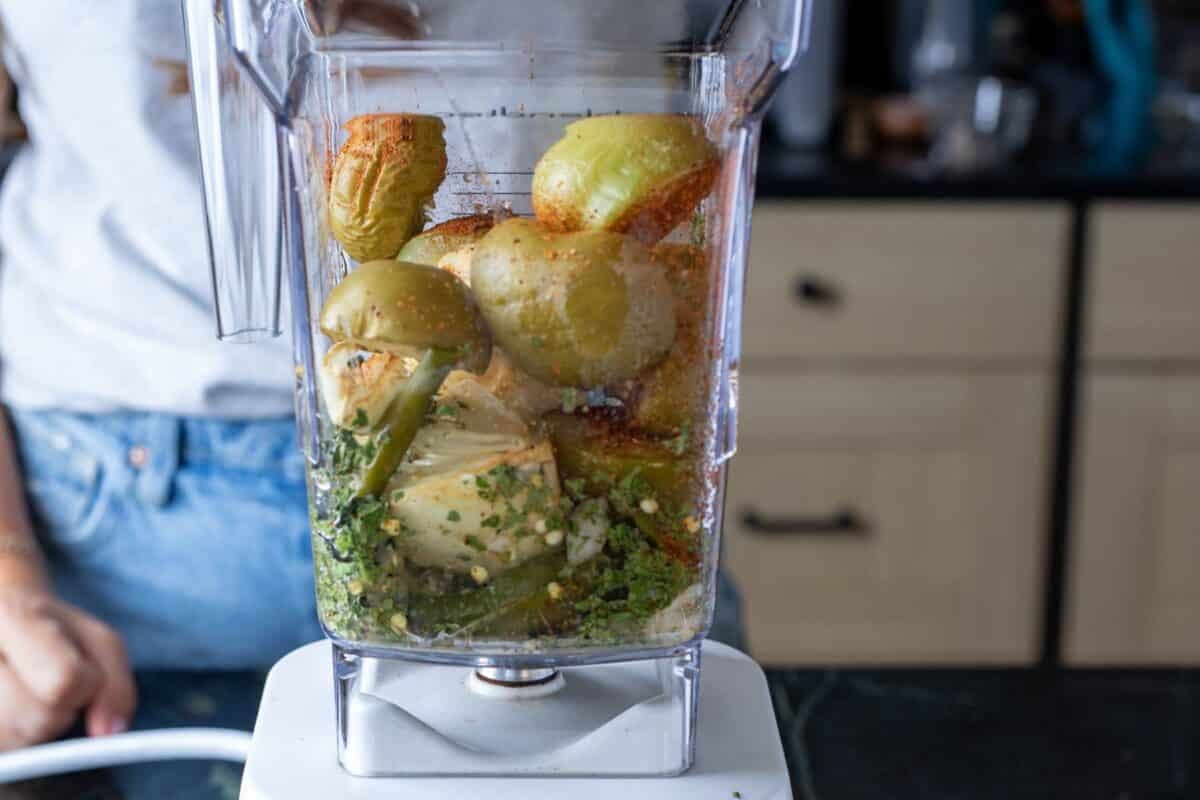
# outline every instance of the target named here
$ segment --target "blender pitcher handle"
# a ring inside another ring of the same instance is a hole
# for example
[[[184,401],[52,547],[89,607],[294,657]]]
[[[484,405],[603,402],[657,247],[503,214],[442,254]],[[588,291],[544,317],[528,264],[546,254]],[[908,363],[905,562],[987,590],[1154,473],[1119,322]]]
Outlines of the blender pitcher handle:
[[[807,50],[814,0],[730,0],[723,15],[715,23],[707,38],[708,44],[730,56],[729,84],[737,110],[735,123],[760,116],[797,56]]]
[[[300,19],[293,0],[210,0],[210,4],[215,6],[214,12],[223,15],[224,28],[230,49],[246,74],[257,86],[268,106],[282,122],[290,117],[290,92],[295,71],[294,63],[302,52],[301,42],[304,38]]]
[[[232,49],[221,13],[221,0],[182,0],[188,50],[189,74],[196,121],[218,338],[226,341],[254,342],[280,335],[280,292],[284,253],[283,192],[275,114],[260,86]]]

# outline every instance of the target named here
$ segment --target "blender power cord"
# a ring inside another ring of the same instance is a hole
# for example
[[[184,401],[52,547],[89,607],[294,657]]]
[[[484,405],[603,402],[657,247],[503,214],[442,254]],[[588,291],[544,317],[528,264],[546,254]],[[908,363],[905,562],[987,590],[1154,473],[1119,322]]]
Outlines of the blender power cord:
[[[214,728],[177,728],[116,734],[102,737],[74,739],[30,747],[0,755],[0,784],[109,766],[156,761],[183,760],[214,760],[244,763],[248,755],[251,738],[249,733],[237,730]]]

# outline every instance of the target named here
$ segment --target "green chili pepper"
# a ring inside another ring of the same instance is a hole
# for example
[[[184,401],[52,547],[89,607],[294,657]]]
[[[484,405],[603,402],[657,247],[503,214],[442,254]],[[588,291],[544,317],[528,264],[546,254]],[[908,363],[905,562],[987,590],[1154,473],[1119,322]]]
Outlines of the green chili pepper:
[[[519,604],[546,592],[547,584],[556,580],[566,564],[565,552],[560,548],[539,555],[495,576],[485,585],[457,592],[442,594],[415,594],[411,596],[408,612],[410,628],[416,630],[430,630],[437,626],[467,626],[482,623],[513,609]]]

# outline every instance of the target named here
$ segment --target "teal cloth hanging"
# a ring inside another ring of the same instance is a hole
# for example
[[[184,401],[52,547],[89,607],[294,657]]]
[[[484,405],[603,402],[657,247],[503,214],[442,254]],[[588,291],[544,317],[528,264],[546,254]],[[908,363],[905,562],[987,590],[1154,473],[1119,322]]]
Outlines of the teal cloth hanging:
[[[1149,151],[1152,135],[1150,111],[1156,88],[1156,45],[1153,13],[1146,0],[1083,0],[1086,24],[1096,64],[1108,85],[1108,94],[1103,105],[1089,121],[1085,133],[1095,167],[1100,170],[1122,170],[1134,165]]]

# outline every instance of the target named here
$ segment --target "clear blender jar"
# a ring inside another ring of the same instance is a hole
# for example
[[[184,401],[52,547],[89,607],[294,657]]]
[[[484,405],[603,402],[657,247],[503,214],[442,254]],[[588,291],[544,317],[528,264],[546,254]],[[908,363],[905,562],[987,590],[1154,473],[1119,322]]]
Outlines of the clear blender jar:
[[[185,0],[220,337],[239,342],[278,334],[290,322],[297,374],[297,420],[307,460],[318,612],[333,646],[341,762],[355,774],[675,774],[693,758],[700,644],[712,620],[725,468],[735,444],[741,302],[760,115],[804,37],[801,0],[734,2],[707,15],[628,2],[523,4],[291,0]],[[496,716],[519,732],[504,743],[470,734],[444,709],[421,708],[411,664],[472,667],[466,690],[478,697],[567,698],[560,715],[510,702]],[[405,739],[403,749],[386,746],[389,731]],[[614,749],[616,719],[627,741]],[[606,710],[579,714],[586,701]]]

